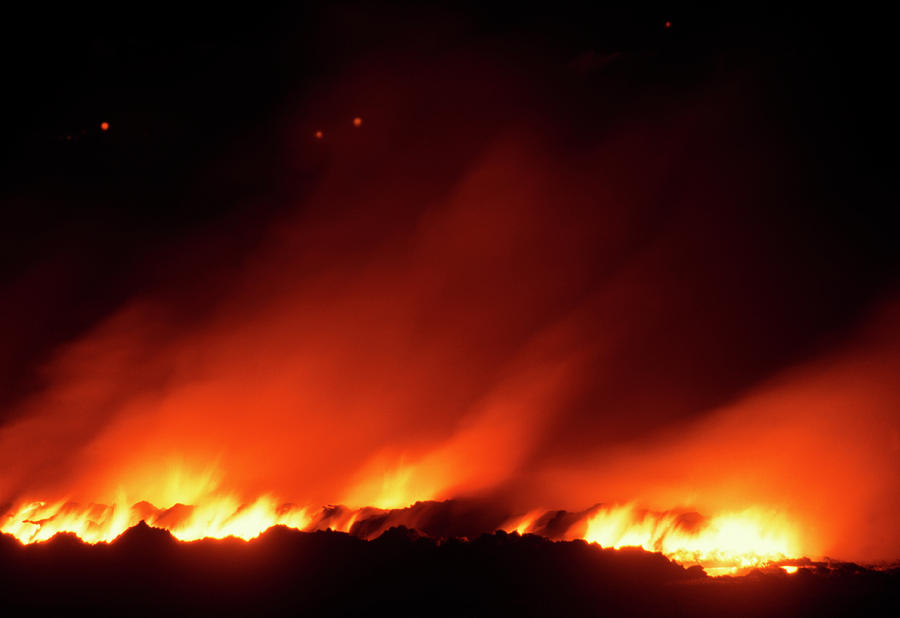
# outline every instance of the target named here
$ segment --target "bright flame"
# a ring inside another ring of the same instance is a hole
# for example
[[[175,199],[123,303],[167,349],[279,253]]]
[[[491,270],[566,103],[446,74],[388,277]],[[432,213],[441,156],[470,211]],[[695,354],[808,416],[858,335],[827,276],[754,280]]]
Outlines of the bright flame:
[[[109,542],[142,520],[152,526],[166,529],[176,538],[183,541],[230,536],[248,540],[256,537],[272,526],[281,525],[300,530],[312,530],[327,527],[349,533],[355,523],[366,518],[367,509],[351,510],[325,506],[320,517],[306,508],[280,503],[273,496],[265,495],[245,504],[231,494],[211,494],[196,506],[176,504],[167,509],[159,509],[144,501],[127,508],[121,500],[111,506],[97,505],[80,506],[69,502],[27,501],[0,518],[0,532],[12,535],[24,543],[42,542],[61,532],[71,532],[88,543]],[[683,565],[701,565],[709,575],[732,575],[751,568],[780,566],[787,573],[796,573],[797,567],[778,564],[800,556],[796,530],[781,515],[756,509],[735,513],[726,513],[705,519],[694,513],[644,511],[629,505],[597,508],[571,527],[566,538],[580,538],[607,548],[639,547],[647,551],[658,552]],[[500,528],[520,534],[540,531],[540,518],[546,511],[538,509],[510,519]]]
[[[610,548],[639,547],[647,551],[660,552],[669,558],[683,564],[699,564],[712,574],[726,574],[749,568],[765,566],[798,555],[797,532],[780,514],[751,509],[736,513],[725,513],[692,524],[676,512],[655,513],[637,510],[633,505],[623,505],[599,510],[588,519],[584,540]]]
[[[128,507],[123,504],[82,506],[64,501],[52,503],[37,501],[26,502],[0,519],[0,532],[10,534],[24,543],[42,542],[61,532],[74,533],[87,543],[110,542],[128,529],[143,520],[149,525],[166,529],[176,538],[185,542],[205,538],[223,538],[231,536],[248,540],[257,536],[272,526],[283,525],[298,529],[306,529],[312,521],[307,509],[290,505],[281,505],[270,496],[263,496],[245,505],[232,496],[224,495],[211,499],[197,506],[174,505],[168,509],[158,509],[145,502]]]

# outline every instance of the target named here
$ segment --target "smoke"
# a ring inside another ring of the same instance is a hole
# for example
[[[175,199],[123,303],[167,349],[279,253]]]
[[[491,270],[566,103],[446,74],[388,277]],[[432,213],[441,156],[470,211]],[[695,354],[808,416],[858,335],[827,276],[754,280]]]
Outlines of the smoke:
[[[896,558],[900,549],[896,528],[898,465],[896,309],[865,315],[878,287],[855,275],[868,256],[855,245],[839,244],[842,212],[787,139],[752,110],[761,78],[748,68],[657,78],[657,59],[624,54],[600,63],[553,63],[533,52],[498,53],[489,40],[458,48],[428,47],[425,53],[387,52],[358,64],[280,117],[286,177],[279,180],[283,207],[266,215],[262,240],[225,267],[196,257],[196,247],[224,233],[210,228],[182,246],[159,249],[171,271],[73,340],[60,345],[39,370],[41,388],[20,401],[0,431],[0,504],[40,499],[108,503],[196,504],[222,492],[250,502],[262,494],[315,508],[325,503],[397,509],[417,501],[477,496],[506,503],[508,512],[545,508],[583,509],[598,502],[632,502],[660,510],[689,507],[705,513],[752,507],[784,510],[807,527],[804,551],[850,559]],[[293,174],[318,178],[310,192],[292,191]],[[843,343],[852,323],[863,324],[862,344]]]

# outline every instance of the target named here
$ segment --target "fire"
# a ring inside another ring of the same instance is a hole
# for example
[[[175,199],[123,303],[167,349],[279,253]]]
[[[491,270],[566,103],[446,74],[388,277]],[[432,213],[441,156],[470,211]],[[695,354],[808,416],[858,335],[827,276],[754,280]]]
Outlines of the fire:
[[[797,556],[799,552],[796,529],[779,514],[751,508],[741,512],[719,514],[706,520],[692,521],[683,514],[669,512],[663,513],[641,512],[631,504],[608,508],[600,508],[586,523],[585,541],[612,548],[639,547],[647,551],[660,552],[669,558],[686,565],[698,564],[717,574],[733,573],[741,569],[764,566]]]
[[[20,504],[0,519],[0,532],[10,534],[25,544],[45,541],[62,532],[73,533],[88,543],[110,542],[140,521],[167,530],[180,541],[232,537],[251,540],[277,524],[304,531],[328,528],[350,533],[355,523],[374,517],[383,519],[388,512],[370,507],[356,510],[340,507],[324,507],[318,514],[308,508],[280,502],[269,494],[243,504],[235,495],[221,493],[205,497],[205,501],[194,506],[175,504],[165,509],[157,508],[147,502],[139,502],[129,507],[122,501],[108,506],[95,504],[83,506],[64,501],[51,502],[31,501]],[[711,575],[733,574],[750,568],[780,566],[788,573],[796,572],[797,567],[781,563],[801,555],[796,532],[790,522],[778,514],[754,509],[702,518],[698,514],[672,511],[658,513],[639,509],[632,504],[592,509],[580,515],[563,536],[568,539],[580,538],[607,548],[639,547],[647,551],[658,552],[683,565],[700,565]],[[501,528],[510,532],[543,534],[541,522],[546,520],[544,509],[536,509],[509,519]],[[415,526],[408,509],[398,509],[399,517],[394,522]]]
[[[610,115],[629,103],[550,107],[545,79],[519,85],[515,73],[489,63],[482,69],[409,73],[390,65],[347,90],[322,97],[285,131],[285,160],[255,181],[268,159],[252,160],[233,180],[267,202],[205,229],[191,225],[171,237],[139,229],[133,265],[111,264],[110,293],[84,316],[66,309],[108,280],[87,261],[70,286],[65,253],[38,268],[3,291],[17,309],[2,322],[15,334],[0,361],[24,364],[0,399],[0,530],[30,544],[68,531],[89,542],[107,542],[142,520],[183,540],[232,536],[248,539],[277,524],[308,531],[323,526],[371,537],[382,530],[365,508],[390,510],[390,525],[427,525],[396,512],[417,502],[475,498],[491,503],[491,519],[472,534],[498,528],[617,547],[636,546],[709,569],[746,568],[809,555],[863,561],[900,556],[900,425],[897,421],[900,303],[818,311],[841,294],[828,260],[814,250],[833,245],[817,226],[800,226],[772,201],[772,224],[758,214],[782,179],[766,151],[739,161],[710,155],[748,135],[742,99],[730,100],[732,90],[665,103],[664,123]],[[325,152],[309,145],[373,125],[388,138],[335,144]],[[598,500],[617,505],[549,520],[533,506],[581,508]],[[336,100],[373,102],[332,121]],[[565,90],[579,99],[589,90],[566,68]],[[786,240],[809,242],[806,250],[772,254]],[[675,511],[645,512],[635,504],[659,509],[691,506],[706,517]],[[346,504],[321,516],[320,504]],[[497,96],[471,105],[486,88]]]
[[[73,533],[87,543],[110,542],[129,528],[143,520],[150,525],[166,529],[177,539],[187,541],[209,538],[237,537],[246,540],[256,537],[272,526],[283,525],[298,529],[306,529],[312,520],[307,509],[287,504],[280,504],[270,496],[262,496],[248,504],[243,504],[233,496],[222,495],[196,506],[176,504],[167,509],[158,509],[147,502],[139,502],[129,507],[123,504],[82,506],[63,501],[51,503],[39,501],[26,502],[0,519],[0,532],[10,534],[23,543],[42,542],[62,532]]]

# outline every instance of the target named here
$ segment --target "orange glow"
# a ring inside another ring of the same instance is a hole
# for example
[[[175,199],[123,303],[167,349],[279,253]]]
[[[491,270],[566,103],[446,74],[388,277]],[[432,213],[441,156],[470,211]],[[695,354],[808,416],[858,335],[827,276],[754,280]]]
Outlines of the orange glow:
[[[501,529],[510,532],[515,532],[521,535],[525,534],[531,531],[533,525],[540,516],[546,512],[544,509],[537,509],[519,517],[514,517],[501,526]]]
[[[358,116],[354,118],[352,122],[355,127],[359,127],[362,125],[363,121],[361,117]]]
[[[108,130],[110,126],[108,122],[104,121],[105,122],[101,122],[100,127],[102,131],[106,131]]]
[[[666,21],[665,24],[665,28],[671,28],[672,24],[671,21]]]
[[[317,130],[314,134],[314,137],[317,139],[322,139],[324,136],[323,132],[321,130]]]

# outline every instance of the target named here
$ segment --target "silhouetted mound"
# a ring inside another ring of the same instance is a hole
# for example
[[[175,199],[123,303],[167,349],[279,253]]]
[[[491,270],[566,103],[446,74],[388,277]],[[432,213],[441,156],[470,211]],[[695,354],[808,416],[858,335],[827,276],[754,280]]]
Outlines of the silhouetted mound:
[[[372,542],[334,531],[305,533],[278,526],[249,542],[233,539],[178,542],[165,531],[140,523],[110,544],[86,545],[71,535],[58,535],[48,542],[23,546],[9,536],[0,537],[0,597],[7,615],[85,613],[93,616],[210,613],[221,615],[448,615],[579,616],[600,615],[701,616],[898,615],[900,570],[876,571],[849,564],[811,566],[793,575],[758,571],[744,577],[711,579],[698,568],[684,568],[659,555],[636,549],[604,550],[581,541],[556,542],[534,535],[497,533],[470,540],[452,539],[439,541],[404,527],[393,527]]]

